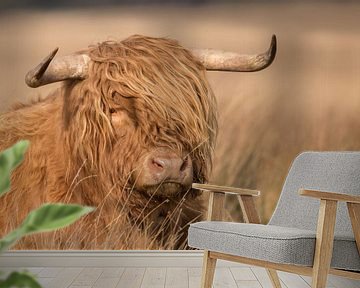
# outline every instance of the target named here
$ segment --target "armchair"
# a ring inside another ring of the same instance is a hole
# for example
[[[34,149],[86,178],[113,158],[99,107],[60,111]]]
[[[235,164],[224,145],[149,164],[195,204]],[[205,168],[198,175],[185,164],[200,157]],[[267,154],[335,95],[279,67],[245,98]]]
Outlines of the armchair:
[[[210,192],[207,221],[191,224],[189,231],[189,246],[204,250],[202,288],[208,288],[212,286],[213,279],[217,258],[266,268],[271,281],[274,288],[282,288],[276,270],[312,276],[312,288],[325,288],[328,274],[342,276],[360,280],[360,152],[306,152],[301,154],[294,160],[284,184],[278,204],[270,221],[267,225],[260,224],[260,220],[255,208],[254,197],[259,196],[259,191],[202,184],[193,184],[194,188]],[[225,193],[237,193],[246,223],[222,222],[222,211]]]

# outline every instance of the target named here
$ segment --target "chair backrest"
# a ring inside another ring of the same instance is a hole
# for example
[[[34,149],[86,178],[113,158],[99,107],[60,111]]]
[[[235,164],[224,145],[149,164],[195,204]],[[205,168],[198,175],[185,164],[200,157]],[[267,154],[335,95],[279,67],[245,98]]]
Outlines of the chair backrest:
[[[305,152],[297,156],[290,169],[282,190],[278,204],[272,217],[269,224],[287,227],[291,227],[310,230],[316,230],[317,220],[320,201],[316,199],[299,195],[298,192],[301,188],[356,195],[360,195],[360,152]],[[339,202],[338,206],[335,230],[335,236],[347,239],[354,238],[348,213],[346,204]]]

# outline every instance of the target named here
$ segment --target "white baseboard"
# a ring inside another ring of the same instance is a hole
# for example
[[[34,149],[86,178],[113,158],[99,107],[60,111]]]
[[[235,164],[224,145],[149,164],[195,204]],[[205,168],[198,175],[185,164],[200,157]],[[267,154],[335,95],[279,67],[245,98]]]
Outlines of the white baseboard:
[[[93,267],[201,267],[203,253],[200,251],[160,250],[133,250],[113,251],[103,250],[99,251],[65,250],[60,251],[56,250],[19,250],[17,251],[10,251],[0,254],[0,267],[63,267],[70,266]],[[222,267],[245,266],[245,265],[219,260],[217,266]]]

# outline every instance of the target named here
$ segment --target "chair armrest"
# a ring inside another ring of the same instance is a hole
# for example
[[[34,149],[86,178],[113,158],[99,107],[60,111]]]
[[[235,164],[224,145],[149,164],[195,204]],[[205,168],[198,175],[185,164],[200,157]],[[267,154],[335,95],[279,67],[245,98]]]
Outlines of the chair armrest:
[[[254,196],[258,196],[260,195],[260,191],[256,190],[247,189],[231,187],[221,186],[206,184],[193,183],[192,186],[193,189],[197,189],[205,191],[209,191],[217,193],[223,193],[230,194],[243,195]]]
[[[215,221],[222,220],[223,216],[223,210],[225,194],[232,194],[237,195],[238,200],[246,223],[260,223],[260,218],[257,212],[254,201],[254,196],[259,196],[261,191],[246,189],[239,188],[220,186],[205,184],[193,183],[192,188],[210,192],[208,212],[207,219],[209,221]]]
[[[356,196],[347,194],[344,194],[332,192],[318,191],[314,190],[300,189],[299,192],[300,195],[305,196],[316,198],[324,200],[341,201],[347,202],[360,204],[360,196]]]

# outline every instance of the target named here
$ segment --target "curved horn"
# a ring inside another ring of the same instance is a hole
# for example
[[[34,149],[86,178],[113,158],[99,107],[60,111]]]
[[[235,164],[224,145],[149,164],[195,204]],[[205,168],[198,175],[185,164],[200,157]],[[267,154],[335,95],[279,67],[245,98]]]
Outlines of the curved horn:
[[[207,49],[196,49],[190,50],[196,58],[197,57],[207,70],[221,71],[244,72],[251,72],[258,71],[264,69],[270,65],[273,61],[275,57],[277,46],[277,42],[276,37],[277,36],[273,35],[269,49],[264,53],[259,54],[255,55],[243,55],[236,53],[217,50]]]
[[[28,86],[34,88],[55,82],[62,81],[68,79],[83,79],[87,77],[88,65],[90,58],[87,54],[75,54],[61,57],[57,59],[53,59],[57,52],[59,48],[56,48],[37,66],[26,74],[25,81]]]

